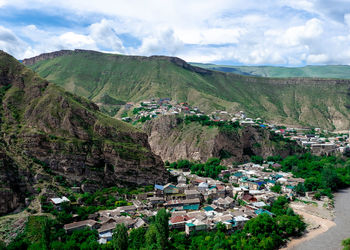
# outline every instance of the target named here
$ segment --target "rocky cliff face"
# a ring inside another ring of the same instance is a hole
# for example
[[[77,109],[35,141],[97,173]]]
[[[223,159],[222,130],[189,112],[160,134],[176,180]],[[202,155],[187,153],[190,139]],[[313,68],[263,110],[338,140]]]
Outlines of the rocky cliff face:
[[[108,117],[98,111],[98,107],[86,99],[70,94],[44,80],[5,53],[0,51],[0,139],[1,145],[0,160],[1,166],[0,170],[1,186],[0,214],[9,212],[23,202],[23,190],[31,193],[30,187],[42,179],[36,175],[42,172],[49,177],[60,175],[65,178],[69,185],[83,185],[87,189],[88,184],[98,188],[110,186],[141,185],[152,184],[156,182],[165,183],[169,175],[164,167],[160,157],[152,153],[145,133],[138,130],[127,124]],[[32,174],[19,174],[28,171]],[[22,181],[24,186],[18,186]],[[33,179],[31,175],[38,177]]]
[[[245,127],[240,129],[235,132],[229,132],[221,131],[217,128],[213,128],[202,126],[198,123],[185,124],[181,118],[173,116],[164,116],[144,123],[144,129],[149,136],[149,142],[154,153],[161,156],[164,161],[172,162],[181,159],[189,159],[203,162],[212,157],[216,157],[223,158],[225,163],[230,164],[234,161],[241,162],[249,160],[252,155],[260,155],[264,157],[272,155],[277,155],[286,156],[300,150],[295,143],[283,141],[276,138],[267,130],[251,127]]]

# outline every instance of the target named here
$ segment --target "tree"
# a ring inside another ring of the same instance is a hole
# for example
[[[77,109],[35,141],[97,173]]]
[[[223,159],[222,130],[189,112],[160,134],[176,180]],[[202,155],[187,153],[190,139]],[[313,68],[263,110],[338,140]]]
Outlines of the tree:
[[[273,218],[266,214],[262,214],[257,217],[248,221],[245,225],[244,228],[244,232],[251,234],[252,236],[267,237],[272,233],[277,231],[277,226]]]
[[[5,250],[6,248],[6,246],[4,242],[0,240],[0,250]]]
[[[134,249],[141,249],[145,242],[145,238],[146,230],[143,228],[142,227],[135,229],[131,230],[130,234],[129,235],[129,248]]]
[[[302,234],[306,228],[306,224],[302,221],[300,217],[295,215],[293,216],[285,215],[281,215],[276,218],[279,229],[281,235],[285,238],[293,236],[298,236],[302,235]]]
[[[255,156],[255,155],[251,157],[251,161],[254,163],[259,164],[263,164],[264,159],[263,158],[262,156]]]
[[[344,246],[343,250],[350,250],[350,238],[346,239],[342,241],[342,245]]]
[[[322,174],[322,183],[325,188],[331,188],[333,191],[337,189],[337,186],[339,182],[339,179],[336,170],[332,167],[328,166],[324,168],[323,167]]]
[[[146,246],[151,249],[156,247],[157,241],[157,228],[155,224],[156,223],[151,223],[145,235]]]
[[[124,224],[117,224],[113,234],[112,242],[114,249],[127,250],[128,248],[128,236],[127,229]]]
[[[51,230],[50,223],[47,217],[45,217],[42,223],[41,233],[42,237],[41,240],[42,248],[45,249],[50,249],[50,238]]]
[[[166,246],[168,241],[169,233],[169,215],[165,209],[163,208],[158,211],[158,212],[155,219],[155,223],[157,230],[157,243],[161,249],[165,249]]]
[[[279,184],[275,184],[272,188],[271,186],[271,191],[275,192],[276,193],[281,193],[281,185]]]
[[[295,189],[295,191],[298,195],[303,196],[305,196],[305,191],[306,191],[305,187],[303,183],[298,183],[298,184]]]

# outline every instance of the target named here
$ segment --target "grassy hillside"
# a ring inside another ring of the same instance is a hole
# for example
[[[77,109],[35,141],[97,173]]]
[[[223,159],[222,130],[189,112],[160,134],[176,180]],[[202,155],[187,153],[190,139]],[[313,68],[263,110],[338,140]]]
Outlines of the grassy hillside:
[[[295,78],[291,79],[252,77],[207,70],[191,66],[180,59],[167,57],[142,57],[114,55],[88,51],[70,51],[72,52],[48,59],[36,60],[30,67],[44,77],[71,92],[87,98],[98,103],[107,95],[117,102],[138,101],[153,97],[170,97],[179,101],[185,101],[206,111],[210,111],[219,109],[231,111],[243,110],[253,117],[261,117],[273,122],[287,124],[309,126],[308,125],[331,129],[347,129],[350,125],[350,120],[348,91],[350,80],[304,79]]]
[[[237,74],[254,76],[271,77],[287,78],[292,77],[308,77],[325,78],[329,78],[350,79],[350,66],[344,65],[332,65],[316,66],[294,67],[286,67],[264,66],[241,66],[219,65],[211,64],[191,63],[191,65],[200,67],[202,68]]]

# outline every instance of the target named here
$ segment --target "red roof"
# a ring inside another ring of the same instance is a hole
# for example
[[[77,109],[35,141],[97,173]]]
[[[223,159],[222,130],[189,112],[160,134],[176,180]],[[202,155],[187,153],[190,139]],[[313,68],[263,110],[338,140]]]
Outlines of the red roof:
[[[224,190],[226,188],[222,185],[218,185],[215,187],[219,190]]]
[[[245,194],[242,198],[243,200],[248,201],[253,201],[257,199],[253,196],[249,194]]]
[[[182,216],[176,216],[171,218],[170,220],[172,224],[186,221],[190,219],[192,219],[186,215]]]

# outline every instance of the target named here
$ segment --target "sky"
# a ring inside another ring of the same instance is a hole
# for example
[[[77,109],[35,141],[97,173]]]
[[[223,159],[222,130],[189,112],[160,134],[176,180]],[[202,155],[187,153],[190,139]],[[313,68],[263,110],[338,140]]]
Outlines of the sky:
[[[0,49],[9,53],[18,59],[22,59],[62,49],[87,49],[112,53],[149,56],[154,55],[176,56],[190,62],[211,63],[233,65],[269,65],[292,66],[337,64],[350,65],[350,0],[202,0],[72,0],[66,1],[54,0],[0,0]]]

